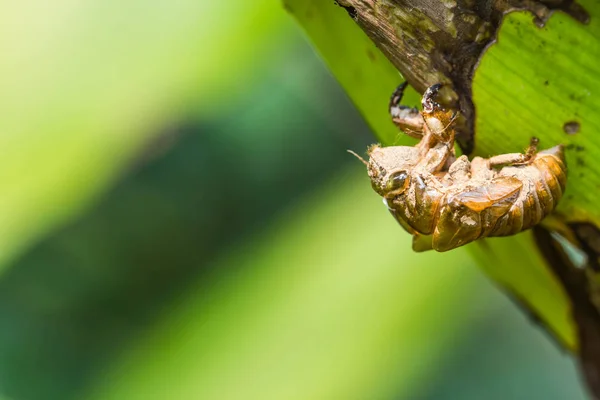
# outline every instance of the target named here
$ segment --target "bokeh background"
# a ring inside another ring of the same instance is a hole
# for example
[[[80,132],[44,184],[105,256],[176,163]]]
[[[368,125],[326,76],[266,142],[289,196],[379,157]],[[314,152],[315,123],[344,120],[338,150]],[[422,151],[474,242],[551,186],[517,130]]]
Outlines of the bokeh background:
[[[217,399],[585,399],[573,361],[502,292],[485,278],[463,248],[446,254],[413,254],[409,237],[400,229],[370,187],[364,168],[345,149],[363,150],[375,138],[290,16],[277,0],[211,2],[204,1],[31,0],[0,5],[0,88],[0,273],[0,391],[5,399]]]

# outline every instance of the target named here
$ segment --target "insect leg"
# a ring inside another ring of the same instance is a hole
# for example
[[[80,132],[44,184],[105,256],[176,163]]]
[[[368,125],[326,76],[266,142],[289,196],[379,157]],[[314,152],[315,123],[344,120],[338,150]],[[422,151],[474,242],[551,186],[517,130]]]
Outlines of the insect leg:
[[[526,164],[530,162],[534,157],[537,153],[537,146],[539,142],[537,138],[533,137],[530,142],[530,144],[525,153],[514,153],[504,154],[492,157],[489,160],[489,164],[492,168],[494,166],[505,165],[511,165]]]
[[[416,108],[407,107],[400,104],[404,91],[407,86],[407,82],[400,84],[392,94],[389,105],[389,110],[393,123],[401,130],[411,137],[420,138],[423,136],[424,119],[420,113]]]
[[[482,226],[479,212],[471,210],[467,207],[464,207],[462,203],[459,199],[455,199],[444,205],[440,211],[440,216],[434,231],[432,241],[432,246],[436,251],[441,252],[450,250],[471,242],[479,238],[482,231]]]
[[[471,171],[471,164],[468,159],[466,155],[462,155],[451,164],[448,170],[446,177],[453,183],[465,182],[470,179]]]
[[[491,180],[496,176],[497,172],[490,167],[488,160],[480,157],[474,157],[471,161],[471,178],[474,179]]]
[[[503,165],[507,165],[522,164],[526,163],[529,159],[526,154],[518,153],[510,153],[506,154],[503,154],[489,158],[488,161],[491,167]]]
[[[537,154],[538,150],[539,139],[533,136],[530,140],[530,144],[527,149],[526,152],[526,156],[528,156],[530,160],[531,159]]]
[[[408,224],[397,211],[396,209],[392,208],[388,205],[388,201],[384,198],[384,204],[385,204],[389,211],[394,217],[399,224],[404,230],[412,235],[418,235],[418,232]]]
[[[422,99],[423,115],[426,127],[424,137],[429,136],[429,147],[434,147],[436,142],[444,142],[453,147],[455,133],[453,124],[458,114],[456,111],[445,110],[443,106],[438,103],[434,100],[443,84],[436,84],[429,87],[425,92]]]
[[[424,113],[432,113],[435,111],[442,109],[441,105],[434,100],[443,84],[438,83],[431,86],[426,90],[422,98],[422,104]]]
[[[450,196],[440,211],[440,215],[433,234],[433,248],[438,251],[447,251],[471,242],[482,236],[487,236],[492,229],[497,225],[498,220],[510,211],[522,189],[523,183],[514,177],[498,177],[492,180],[456,193]]]

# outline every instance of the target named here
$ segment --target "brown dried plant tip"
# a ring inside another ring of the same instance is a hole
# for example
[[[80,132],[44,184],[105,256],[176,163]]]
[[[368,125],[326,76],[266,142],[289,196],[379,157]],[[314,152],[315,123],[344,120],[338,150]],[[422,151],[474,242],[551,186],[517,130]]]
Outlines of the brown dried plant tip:
[[[441,85],[433,85],[425,93],[422,100],[423,111],[401,106],[402,92],[407,85],[403,84],[392,95],[389,108],[394,123],[411,136],[421,138],[420,142],[415,146],[370,147],[368,163],[351,151],[366,165],[374,190],[382,196],[389,210],[404,229],[413,235],[413,251],[423,251],[433,249],[437,251],[447,251],[484,237],[512,235],[532,227],[553,211],[565,191],[567,169],[562,145],[538,152],[536,138],[532,138],[530,145],[525,153],[504,154],[485,159],[478,156],[470,160],[464,155],[457,158],[454,149],[455,131],[454,124],[455,112],[446,110],[434,100]]]

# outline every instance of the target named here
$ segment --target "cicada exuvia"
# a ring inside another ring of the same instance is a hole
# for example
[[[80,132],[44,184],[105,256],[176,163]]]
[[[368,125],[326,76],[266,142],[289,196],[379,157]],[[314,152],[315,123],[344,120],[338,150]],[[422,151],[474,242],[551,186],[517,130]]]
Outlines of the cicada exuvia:
[[[464,155],[456,158],[454,148],[454,113],[443,108],[435,99],[441,85],[432,85],[422,97],[423,111],[399,105],[406,84],[402,84],[394,93],[390,103],[390,113],[395,124],[410,135],[421,139],[417,146],[393,146],[389,147],[371,146],[368,151],[369,160],[365,162],[374,190],[381,195],[388,209],[404,229],[413,235],[413,249],[417,251],[434,250],[447,251],[484,237],[512,235],[536,225],[546,216],[553,211],[565,191],[567,175],[563,146],[559,145],[543,151],[537,151],[538,140],[533,137],[526,152],[499,155],[489,158],[474,157],[471,161]]]

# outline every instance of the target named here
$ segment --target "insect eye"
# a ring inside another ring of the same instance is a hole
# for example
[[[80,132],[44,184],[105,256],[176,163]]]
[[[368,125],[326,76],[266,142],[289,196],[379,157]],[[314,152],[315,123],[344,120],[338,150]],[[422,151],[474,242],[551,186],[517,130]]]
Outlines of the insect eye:
[[[403,189],[407,186],[409,181],[407,172],[402,170],[403,171],[398,171],[391,174],[388,180],[387,187],[389,191],[397,191]]]

